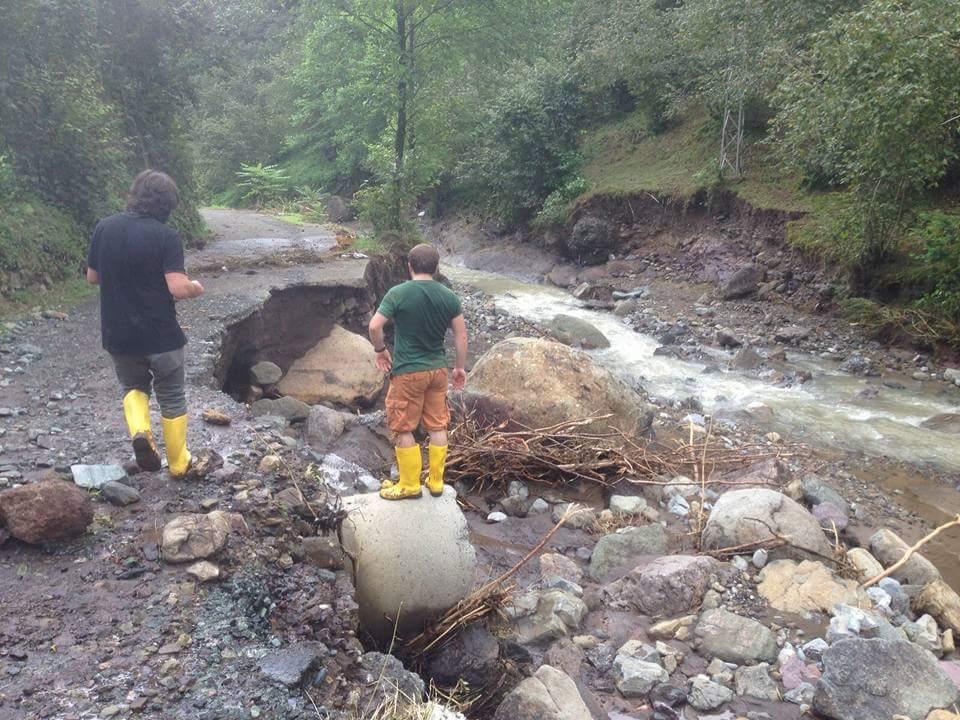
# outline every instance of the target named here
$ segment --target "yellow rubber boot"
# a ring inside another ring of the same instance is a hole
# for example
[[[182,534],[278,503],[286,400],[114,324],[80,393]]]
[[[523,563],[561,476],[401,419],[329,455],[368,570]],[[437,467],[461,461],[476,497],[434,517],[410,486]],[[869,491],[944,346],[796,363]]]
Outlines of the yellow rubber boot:
[[[429,471],[427,483],[427,487],[431,495],[435,497],[442,497],[444,486],[444,471],[448,448],[448,446],[438,446],[430,444],[428,449],[429,459]]]
[[[380,496],[388,500],[397,500],[419,498],[422,494],[420,482],[420,476],[422,472],[422,458],[421,449],[418,445],[408,448],[395,448],[399,474],[399,481],[390,487],[381,487]]]
[[[182,478],[189,470],[192,458],[186,447],[187,425],[187,414],[174,419],[162,418],[163,432],[170,475],[175,478]]]
[[[144,392],[137,390],[127,392],[123,399],[123,408],[125,418],[131,438],[137,464],[143,471],[157,471],[161,469],[161,459],[153,438],[149,410],[149,396]]]

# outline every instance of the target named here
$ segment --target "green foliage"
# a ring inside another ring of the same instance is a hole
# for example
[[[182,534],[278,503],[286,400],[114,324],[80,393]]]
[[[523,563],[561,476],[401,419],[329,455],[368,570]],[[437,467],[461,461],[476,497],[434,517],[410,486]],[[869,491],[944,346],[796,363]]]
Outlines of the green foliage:
[[[242,164],[240,170],[236,173],[241,202],[257,208],[272,207],[279,205],[290,192],[290,179],[281,169],[274,165],[263,165],[258,163],[252,165]]]
[[[35,197],[25,196],[21,199],[4,204],[0,232],[0,295],[7,298],[14,297],[18,292],[35,285],[49,286],[53,283],[78,276],[84,265],[86,241],[85,236],[73,219],[64,212],[44,204]]]
[[[540,211],[534,219],[533,226],[542,228],[565,225],[569,217],[573,202],[579,197],[589,191],[591,186],[589,181],[579,175],[574,175],[566,183],[554,191],[546,198]]]
[[[846,186],[856,193],[862,236],[855,253],[858,264],[868,268],[888,257],[896,246],[903,207],[939,182],[958,151],[957,125],[949,119],[957,113],[960,94],[960,2],[956,0],[917,0],[906,5],[896,0],[875,0],[857,12],[837,17],[824,31],[816,35],[813,47],[803,63],[782,82],[778,99],[781,107],[774,126],[782,138],[782,153],[785,161],[801,169],[810,185]]]
[[[0,201],[9,202],[13,200],[17,191],[13,166],[6,154],[0,153]]]
[[[542,207],[548,197],[573,182],[581,161],[575,147],[586,112],[586,98],[568,74],[541,65],[525,72],[515,84],[508,86],[492,104],[477,133],[477,144],[470,157],[461,164],[459,173],[483,206],[510,222],[523,222],[533,217]]]
[[[960,214],[950,214],[940,211],[922,212],[911,233],[922,249],[912,259],[919,265],[912,274],[922,290],[923,294],[918,303],[920,307],[956,322],[960,323]]]

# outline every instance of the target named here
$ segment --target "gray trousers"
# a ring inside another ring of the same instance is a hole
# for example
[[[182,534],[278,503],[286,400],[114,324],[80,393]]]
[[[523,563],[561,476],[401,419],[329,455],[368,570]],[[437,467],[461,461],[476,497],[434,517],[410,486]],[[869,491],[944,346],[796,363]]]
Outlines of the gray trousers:
[[[156,395],[163,418],[174,419],[185,415],[187,411],[185,385],[184,348],[176,350],[158,354],[144,355],[111,354],[115,367],[116,373],[125,395],[132,390],[140,390],[149,396],[152,388]]]

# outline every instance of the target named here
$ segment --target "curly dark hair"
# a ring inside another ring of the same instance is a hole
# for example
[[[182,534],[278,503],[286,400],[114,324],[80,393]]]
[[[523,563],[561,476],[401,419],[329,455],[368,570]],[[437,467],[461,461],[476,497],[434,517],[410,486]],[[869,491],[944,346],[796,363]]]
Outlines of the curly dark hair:
[[[136,176],[129,190],[126,210],[153,217],[162,222],[166,221],[179,202],[179,192],[176,184],[173,179],[163,172],[149,169],[143,171]]]

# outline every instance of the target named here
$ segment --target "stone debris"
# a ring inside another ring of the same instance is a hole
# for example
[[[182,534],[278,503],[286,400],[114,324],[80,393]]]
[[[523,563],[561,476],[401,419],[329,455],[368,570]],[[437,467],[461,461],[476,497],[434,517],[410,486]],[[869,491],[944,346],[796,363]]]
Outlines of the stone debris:
[[[295,687],[301,684],[308,672],[312,669],[328,655],[328,650],[323,644],[315,642],[309,643],[300,643],[265,657],[260,664],[260,670],[268,679],[288,687]]]
[[[162,557],[167,562],[174,563],[189,562],[207,558],[221,551],[226,544],[235,520],[242,521],[239,517],[219,510],[204,514],[182,515],[167,523],[163,528],[161,546]]]
[[[0,492],[0,522],[11,536],[25,543],[34,544],[67,540],[83,535],[94,519],[92,503],[86,493],[71,483],[56,479],[49,479]]]
[[[78,464],[70,466],[74,483],[79,487],[91,490],[99,490],[109,482],[121,482],[127,479],[127,471],[120,465],[89,465]]]
[[[127,506],[139,502],[141,498],[140,492],[136,489],[126,484],[119,482],[111,481],[103,485],[100,489],[101,495],[111,503],[120,506]]]
[[[533,675],[522,682],[506,696],[494,715],[494,720],[592,720],[592,714],[583,699],[574,681],[566,674],[548,665],[543,665]]]

